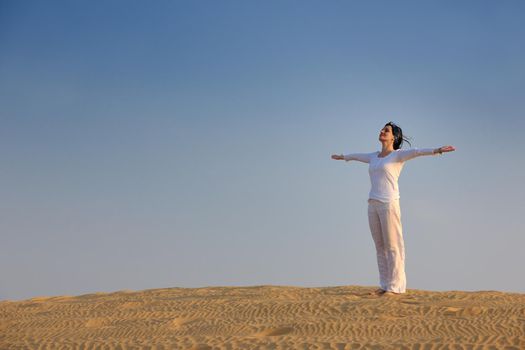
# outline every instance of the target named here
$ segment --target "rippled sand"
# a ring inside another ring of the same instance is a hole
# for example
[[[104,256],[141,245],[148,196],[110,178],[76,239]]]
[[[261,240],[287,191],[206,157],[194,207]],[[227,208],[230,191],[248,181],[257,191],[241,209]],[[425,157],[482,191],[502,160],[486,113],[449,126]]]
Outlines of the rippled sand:
[[[139,291],[124,291],[73,296],[42,297],[16,302],[6,301],[0,302],[0,349],[223,349],[497,349],[525,349],[525,294],[490,291],[468,292],[457,291],[437,292],[409,289],[406,294],[393,296],[370,295],[377,287],[346,286],[315,288],[280,286],[255,286],[247,287],[168,288]]]

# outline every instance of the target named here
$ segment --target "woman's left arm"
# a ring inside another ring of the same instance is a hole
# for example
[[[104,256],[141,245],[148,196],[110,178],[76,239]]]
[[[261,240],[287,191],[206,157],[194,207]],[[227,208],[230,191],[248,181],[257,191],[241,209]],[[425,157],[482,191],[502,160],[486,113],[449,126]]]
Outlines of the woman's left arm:
[[[441,154],[444,152],[450,152],[456,149],[452,146],[443,146],[438,148],[432,149],[434,148],[413,148],[406,150],[401,150],[397,151],[397,157],[399,161],[406,161],[414,158],[419,156],[428,155],[434,155]]]

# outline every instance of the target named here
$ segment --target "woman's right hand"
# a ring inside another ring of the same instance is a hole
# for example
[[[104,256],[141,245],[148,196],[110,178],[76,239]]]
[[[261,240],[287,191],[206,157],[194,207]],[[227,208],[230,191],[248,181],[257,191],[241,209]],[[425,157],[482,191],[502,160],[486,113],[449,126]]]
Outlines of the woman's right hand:
[[[339,155],[333,154],[331,157],[332,159],[337,160],[344,160],[344,155]]]

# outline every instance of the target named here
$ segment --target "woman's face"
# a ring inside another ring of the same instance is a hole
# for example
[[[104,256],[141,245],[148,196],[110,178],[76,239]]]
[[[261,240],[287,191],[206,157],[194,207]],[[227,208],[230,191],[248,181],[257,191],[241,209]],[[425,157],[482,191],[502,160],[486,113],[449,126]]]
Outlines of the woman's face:
[[[391,141],[393,144],[394,139],[394,135],[393,134],[391,125],[388,125],[382,128],[379,135],[379,141],[383,142],[387,142]]]

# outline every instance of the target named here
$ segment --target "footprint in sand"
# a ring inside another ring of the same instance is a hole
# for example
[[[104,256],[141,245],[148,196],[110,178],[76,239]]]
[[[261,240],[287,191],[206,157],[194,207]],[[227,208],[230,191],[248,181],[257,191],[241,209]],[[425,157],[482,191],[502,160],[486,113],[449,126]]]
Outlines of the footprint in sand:
[[[484,313],[487,309],[483,307],[473,306],[475,307],[469,307],[465,308],[461,307],[446,307],[443,313],[444,315],[449,316],[477,316]]]
[[[170,324],[171,328],[179,328],[179,327],[187,325],[194,322],[199,321],[199,319],[195,318],[183,317],[179,317],[170,321],[169,326]]]
[[[262,337],[271,336],[278,336],[287,334],[292,332],[294,328],[290,327],[277,327],[275,328],[270,328],[256,334],[256,336]]]
[[[106,324],[107,323],[106,319],[102,318],[90,318],[92,319],[88,319],[85,323],[84,326],[88,328],[100,328]]]

